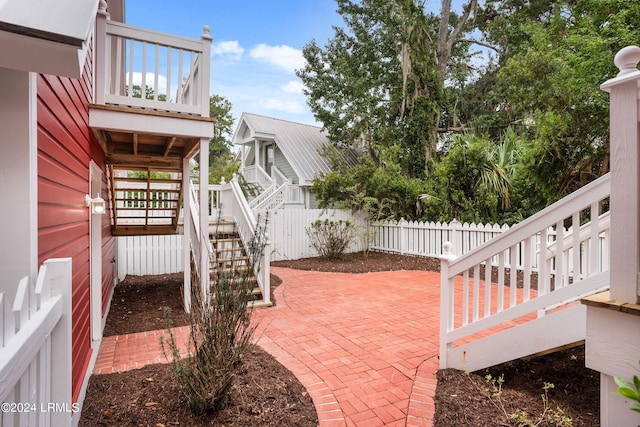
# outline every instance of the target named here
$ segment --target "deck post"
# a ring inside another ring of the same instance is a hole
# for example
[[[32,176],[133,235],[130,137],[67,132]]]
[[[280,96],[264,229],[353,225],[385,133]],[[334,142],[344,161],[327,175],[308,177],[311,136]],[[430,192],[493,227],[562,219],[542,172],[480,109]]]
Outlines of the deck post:
[[[640,61],[640,47],[631,46],[623,49],[617,54],[614,61],[620,72],[616,77],[604,83],[600,88],[610,93],[610,162],[611,168],[610,219],[610,292],[594,295],[583,300],[587,306],[586,323],[586,366],[600,372],[600,422],[603,427],[625,425],[640,425],[640,414],[631,411],[629,400],[615,394],[617,388],[613,378],[618,377],[629,380],[637,373],[637,363],[640,353],[640,342],[637,338],[640,325],[640,314],[638,280],[640,268],[640,204],[638,197],[640,190],[640,168],[639,161],[640,147],[638,92],[640,76],[637,66]]]
[[[101,0],[96,18],[95,49],[94,53],[95,63],[95,71],[94,102],[99,105],[104,105],[107,81],[106,73],[107,67],[106,63],[107,59],[106,48],[107,50],[107,28],[107,21],[109,17],[109,13],[107,11],[107,5],[105,1]]]
[[[201,110],[202,117],[210,117],[210,108],[209,95],[210,85],[209,81],[211,56],[210,55],[211,46],[213,39],[211,35],[209,26],[203,26],[203,34],[201,35],[202,47],[202,60],[200,64],[201,86],[200,95],[202,112]]]
[[[631,303],[638,303],[638,274],[640,270],[640,204],[638,198],[640,193],[639,130],[638,85],[640,81],[640,71],[636,68],[640,59],[640,47],[627,47],[616,54],[615,63],[621,70],[617,77],[603,84],[602,89],[610,93],[610,125],[611,129],[610,142],[611,186],[611,236],[610,257],[611,299]]]
[[[208,193],[209,171],[209,138],[202,138],[200,142],[199,159],[200,163],[199,192],[199,206],[200,210],[199,214],[200,222],[197,226],[200,227],[201,237],[201,260],[199,260],[201,273],[200,276],[202,295],[208,302],[210,291],[209,260],[209,253],[205,248],[209,245],[208,241],[209,237],[209,208]]]
[[[183,193],[183,264],[184,268],[183,291],[183,296],[184,306],[186,313],[191,313],[191,238],[192,240],[191,232],[192,228],[191,221],[192,221],[190,201],[191,195],[191,185],[189,177],[189,160],[185,158],[183,161],[182,183]]]

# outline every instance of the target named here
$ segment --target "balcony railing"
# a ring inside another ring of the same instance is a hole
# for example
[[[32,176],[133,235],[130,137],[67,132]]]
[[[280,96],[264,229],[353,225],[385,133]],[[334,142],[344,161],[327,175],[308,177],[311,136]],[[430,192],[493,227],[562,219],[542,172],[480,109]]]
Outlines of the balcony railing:
[[[106,12],[102,11],[98,14],[96,28],[96,85],[95,102],[99,105],[112,105],[142,108],[204,116],[209,117],[209,97],[210,51],[212,39],[206,26],[200,40],[189,39],[134,27],[114,21],[110,21]]]

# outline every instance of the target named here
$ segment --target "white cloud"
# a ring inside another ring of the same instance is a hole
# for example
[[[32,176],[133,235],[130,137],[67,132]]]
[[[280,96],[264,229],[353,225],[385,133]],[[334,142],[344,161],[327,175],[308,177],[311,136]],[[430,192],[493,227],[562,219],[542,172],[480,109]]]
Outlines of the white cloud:
[[[295,70],[303,67],[305,62],[302,51],[286,45],[272,46],[264,44],[259,44],[252,49],[250,53],[251,57],[257,60],[271,64],[293,74]]]
[[[237,40],[231,41],[222,41],[218,43],[214,43],[211,50],[212,56],[220,56],[238,60],[241,58],[244,52],[244,48],[242,48]]]
[[[166,76],[162,75],[158,75],[158,94],[166,94],[167,88],[167,81]],[[145,86],[148,88],[153,89],[155,84],[155,74],[151,72],[147,72],[145,75]],[[132,81],[133,85],[142,86],[142,73],[138,72],[132,72]],[[173,86],[175,89],[175,84]]]
[[[266,100],[262,100],[261,104],[266,110],[280,111],[292,114],[298,114],[303,113],[305,109],[304,105],[297,100],[293,99],[287,99],[283,98],[279,99],[275,98],[271,98]]]
[[[290,81],[286,83],[287,84],[281,86],[281,88],[284,92],[294,94],[302,94],[303,92],[304,85],[299,81]]]

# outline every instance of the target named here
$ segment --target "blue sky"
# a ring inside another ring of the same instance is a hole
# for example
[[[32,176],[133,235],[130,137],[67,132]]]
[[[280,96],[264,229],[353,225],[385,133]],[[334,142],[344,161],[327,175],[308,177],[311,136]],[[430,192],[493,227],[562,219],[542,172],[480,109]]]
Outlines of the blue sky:
[[[316,124],[302,92],[302,84],[293,71],[302,67],[303,61],[301,50],[305,44],[314,39],[322,46],[334,35],[332,25],[342,26],[342,19],[335,11],[336,5],[334,0],[265,0],[261,1],[243,0],[185,0],[177,1],[159,0],[155,1],[129,0],[126,4],[126,20],[128,24],[167,33],[193,38],[200,38],[204,24],[210,26],[213,39],[211,69],[211,92],[224,96],[233,104],[232,112],[236,123],[243,111],[304,123]]]

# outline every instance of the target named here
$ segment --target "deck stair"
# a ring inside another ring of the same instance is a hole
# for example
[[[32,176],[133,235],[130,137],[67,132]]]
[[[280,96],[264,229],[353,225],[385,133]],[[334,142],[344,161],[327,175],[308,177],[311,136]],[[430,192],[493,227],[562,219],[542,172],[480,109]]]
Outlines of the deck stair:
[[[111,223],[113,235],[120,236],[178,234],[179,216],[183,198],[182,170],[145,167],[141,168],[110,165],[110,186],[112,213]]]
[[[244,282],[251,288],[250,293],[251,294],[250,303],[251,308],[263,307],[273,305],[270,303],[265,303],[259,286],[252,267],[250,258],[246,250],[236,226],[234,222],[218,221],[212,228],[214,230],[210,232],[210,238],[212,250],[211,259],[210,278],[212,282],[220,277],[228,277],[232,284],[240,284]]]
[[[461,257],[452,256],[451,248],[456,242],[446,243],[441,269],[441,298],[440,367],[474,371],[508,361],[558,349],[584,341],[586,337],[586,307],[579,302],[584,297],[609,288],[609,246],[610,222],[608,211],[611,180],[608,173]]]

